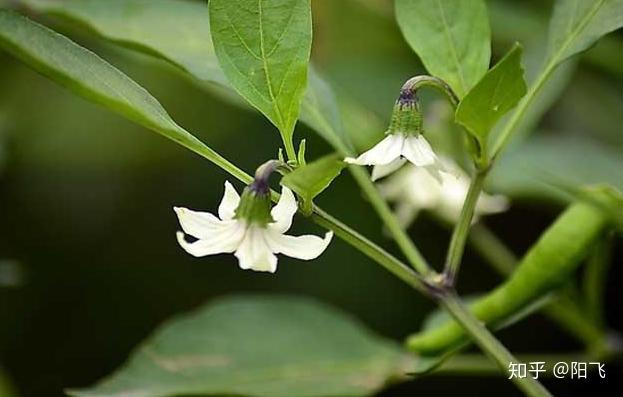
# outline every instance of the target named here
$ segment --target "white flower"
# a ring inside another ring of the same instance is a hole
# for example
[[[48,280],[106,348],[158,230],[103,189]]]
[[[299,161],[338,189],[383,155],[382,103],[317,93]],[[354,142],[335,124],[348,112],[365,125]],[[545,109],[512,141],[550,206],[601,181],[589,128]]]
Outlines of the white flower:
[[[444,170],[436,155],[428,142],[422,134],[406,134],[398,132],[389,134],[381,141],[376,145],[356,158],[346,158],[345,162],[361,165],[373,165],[372,180],[377,180],[397,170],[404,165],[407,160],[417,167],[424,167],[435,179],[441,179],[440,172]]]
[[[411,166],[405,168],[379,185],[380,192],[385,198],[396,203],[396,214],[403,225],[408,226],[421,210],[429,210],[448,222],[455,223],[458,219],[470,185],[470,178],[462,169],[451,160],[446,158],[439,158],[447,172],[441,173],[441,184],[427,172],[420,168]],[[478,199],[475,210],[473,223],[482,215],[504,212],[509,206],[508,199],[501,195],[490,195],[483,192]]]
[[[308,260],[316,258],[326,249],[334,233],[329,232],[322,238],[314,235],[292,236],[283,234],[290,228],[294,214],[297,210],[297,204],[294,196],[290,189],[283,187],[280,200],[270,211],[273,222],[265,224],[251,221],[236,216],[236,211],[241,201],[240,196],[229,182],[225,182],[225,192],[218,209],[218,218],[210,213],[193,211],[185,208],[174,207],[184,233],[177,232],[177,240],[184,250],[194,256],[199,257],[222,253],[234,253],[238,259],[240,268],[275,273],[277,266],[277,258],[275,254],[282,254],[299,259]],[[191,243],[185,240],[185,233],[199,240]]]

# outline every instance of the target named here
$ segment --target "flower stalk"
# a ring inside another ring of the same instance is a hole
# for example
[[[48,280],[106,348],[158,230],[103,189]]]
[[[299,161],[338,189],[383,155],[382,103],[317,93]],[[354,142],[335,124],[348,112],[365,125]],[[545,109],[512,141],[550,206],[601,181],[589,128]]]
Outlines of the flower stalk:
[[[373,242],[318,207],[314,206],[312,216],[309,218],[316,223],[332,231],[343,240],[373,260],[413,288],[427,296],[432,296],[432,291],[433,287],[419,274]]]
[[[444,283],[450,286],[454,286],[458,275],[469,231],[474,215],[476,205],[482,191],[483,185],[487,174],[487,170],[479,170],[472,179],[464,204],[459,217],[459,220],[454,229],[449,246],[444,267]]]
[[[455,320],[461,324],[474,341],[483,351],[488,356],[494,361],[503,373],[507,372],[510,364],[519,362],[499,341],[465,306],[453,290],[448,290],[448,292],[440,297],[439,303]],[[551,395],[538,380],[529,377],[512,377],[512,382],[529,397],[545,397]]]
[[[420,274],[425,276],[431,274],[435,272],[414,244],[397,218],[381,195],[378,189],[371,181],[370,176],[367,171],[360,167],[349,166],[351,173],[382,221],[411,266]]]
[[[459,100],[457,96],[449,85],[441,79],[433,76],[425,75],[420,75],[411,78],[404,83],[400,91],[407,91],[412,92],[414,96],[420,88],[427,87],[434,88],[443,94],[455,109],[458,106]]]

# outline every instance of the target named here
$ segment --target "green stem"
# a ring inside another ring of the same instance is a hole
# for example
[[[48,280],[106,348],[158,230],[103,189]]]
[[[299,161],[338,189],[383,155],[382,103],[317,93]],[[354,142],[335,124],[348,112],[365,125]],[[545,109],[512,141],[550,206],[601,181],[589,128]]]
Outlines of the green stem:
[[[498,155],[505,147],[519,125],[528,109],[555,69],[557,65],[555,62],[550,61],[526,94],[509,120],[505,125],[503,130],[501,131],[492,148],[492,158],[491,162],[494,162]]]
[[[433,88],[439,91],[445,95],[455,110],[459,102],[458,98],[452,89],[446,82],[439,78],[427,75],[420,75],[411,78],[404,83],[401,90],[409,90],[417,94],[417,90],[423,87],[428,87]]]
[[[478,199],[482,190],[484,180],[487,174],[487,170],[479,170],[471,181],[467,195],[460,214],[459,220],[454,229],[448,250],[444,269],[445,281],[447,284],[453,286],[457,278],[466,242]]]
[[[431,274],[433,271],[398,221],[391,209],[382,197],[365,169],[357,166],[350,166],[349,169],[354,178],[367,197],[373,207],[389,231],[411,265],[420,273],[424,275]]]
[[[437,370],[431,373],[431,375],[461,375],[484,376],[499,376],[499,369],[489,358],[480,354],[462,354],[453,357],[444,362]],[[594,359],[583,353],[579,353],[561,354],[529,354],[517,355],[518,362],[524,363],[539,362],[544,362],[546,366],[561,362],[587,362]],[[541,376],[554,376],[551,370],[541,374]]]
[[[479,347],[496,363],[498,368],[507,374],[510,363],[520,363],[495,337],[463,304],[460,299],[453,291],[442,295],[439,299],[440,304],[461,324]],[[535,397],[552,396],[538,381],[529,376],[527,377],[512,377],[512,381],[528,396]]]
[[[315,205],[311,219],[317,224],[333,231],[339,237],[352,246],[372,259],[412,287],[430,297],[430,289],[422,276],[384,250],[380,247]]]
[[[296,151],[294,147],[293,141],[291,137],[287,139],[285,137],[281,137],[283,138],[282,140],[284,144],[288,160],[295,163],[296,164],[298,163],[298,159]]]

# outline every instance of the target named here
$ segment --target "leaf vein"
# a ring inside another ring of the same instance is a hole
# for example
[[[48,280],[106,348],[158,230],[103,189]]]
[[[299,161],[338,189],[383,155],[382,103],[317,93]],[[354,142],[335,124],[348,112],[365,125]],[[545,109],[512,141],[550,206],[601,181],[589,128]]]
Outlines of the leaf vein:
[[[283,124],[284,122],[280,107],[278,106],[276,98],[273,91],[271,79],[270,74],[269,65],[267,61],[264,45],[263,15],[262,10],[262,0],[258,0],[259,20],[259,25],[260,47],[263,65],[264,72],[268,90],[275,113],[278,119],[279,127],[280,131],[284,127]]]
[[[603,5],[605,0],[601,0],[595,4],[595,5],[586,15],[580,22],[575,29],[572,30],[559,48],[552,57],[550,62],[558,63],[558,58],[566,51],[568,46],[570,46],[577,37],[582,30],[589,24],[591,20]]]
[[[287,22],[284,28],[280,34],[276,42],[273,47],[268,51],[267,58],[270,58],[274,52],[275,52],[285,36],[285,34],[289,29],[292,23],[295,14],[295,10],[294,7],[293,7]]]
[[[246,42],[236,28],[228,12],[226,10],[224,14],[227,18],[228,23],[236,36],[240,41],[241,43],[250,54],[255,58],[261,61],[261,57],[254,52]]]
[[[450,31],[443,6],[440,1],[441,0],[436,0],[439,10],[440,14],[443,24],[444,35],[449,45],[454,62],[462,87],[465,90],[467,90],[462,68],[458,58],[458,55],[455,48],[455,44]]]

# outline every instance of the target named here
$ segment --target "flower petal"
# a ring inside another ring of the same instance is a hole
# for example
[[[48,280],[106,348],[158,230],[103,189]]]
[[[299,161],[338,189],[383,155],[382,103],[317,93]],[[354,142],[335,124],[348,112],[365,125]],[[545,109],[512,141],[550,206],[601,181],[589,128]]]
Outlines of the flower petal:
[[[510,204],[508,198],[502,195],[490,195],[483,192],[479,197],[476,206],[476,213],[484,215],[487,214],[491,214],[503,212],[507,210]]]
[[[240,200],[240,196],[232,185],[229,181],[225,181],[225,188],[223,197],[218,209],[218,215],[221,220],[231,220],[235,215],[235,211],[239,204]]]
[[[434,164],[426,166],[424,168],[429,175],[433,177],[438,184],[443,184],[444,182],[447,178],[444,178],[444,174],[442,174],[442,172],[446,174],[450,177],[456,178],[456,176],[452,174],[448,174],[445,170],[444,168],[440,167],[439,162],[435,162]]]
[[[180,224],[184,232],[199,239],[205,238],[209,238],[216,232],[221,229],[221,225],[222,221],[210,213],[190,210],[182,207],[174,207],[174,211],[176,212]]]
[[[333,236],[333,232],[327,232],[324,238],[312,235],[290,236],[276,233],[272,233],[267,236],[267,240],[272,251],[276,253],[280,253],[295,258],[306,260],[310,260],[316,258],[321,254],[322,254],[329,244]]]
[[[270,249],[264,236],[269,230],[258,226],[250,226],[242,242],[234,254],[239,259],[239,265],[241,269],[251,269],[257,271],[265,271],[273,273],[277,270],[277,258]]]
[[[411,170],[416,167],[411,164],[409,164],[385,180],[376,184],[382,196],[386,199],[392,201],[397,201],[405,198],[405,193],[409,184],[413,183],[411,176]]]
[[[406,201],[401,201],[396,205],[395,210],[395,215],[399,223],[405,230],[414,222],[418,215],[420,208]]]
[[[392,173],[400,168],[405,164],[406,160],[403,158],[397,158],[389,164],[383,165],[376,165],[373,167],[371,179],[375,181],[388,175]]]
[[[271,216],[275,222],[270,225],[281,233],[285,233],[291,226],[293,217],[298,208],[296,200],[294,195],[290,189],[284,186],[282,189],[281,196],[278,203],[271,209]]]
[[[388,200],[398,203],[406,202],[418,209],[429,208],[433,208],[440,199],[441,191],[441,184],[436,181],[425,168],[409,164],[386,180],[377,185],[382,196]]]
[[[436,156],[427,140],[425,139],[423,135],[419,134],[420,135],[407,137],[401,154],[416,166],[426,166],[434,164],[436,161]]]
[[[199,257],[221,253],[229,253],[233,252],[237,249],[245,235],[246,226],[243,222],[233,221],[222,222],[218,229],[214,231],[210,237],[198,240],[192,243],[186,242],[183,232],[177,232],[176,236],[179,244],[184,250],[195,257]]]
[[[405,139],[404,135],[398,134],[390,134],[385,138],[369,150],[365,152],[355,159],[348,157],[344,161],[348,163],[362,165],[382,165],[389,164],[400,156]]]

